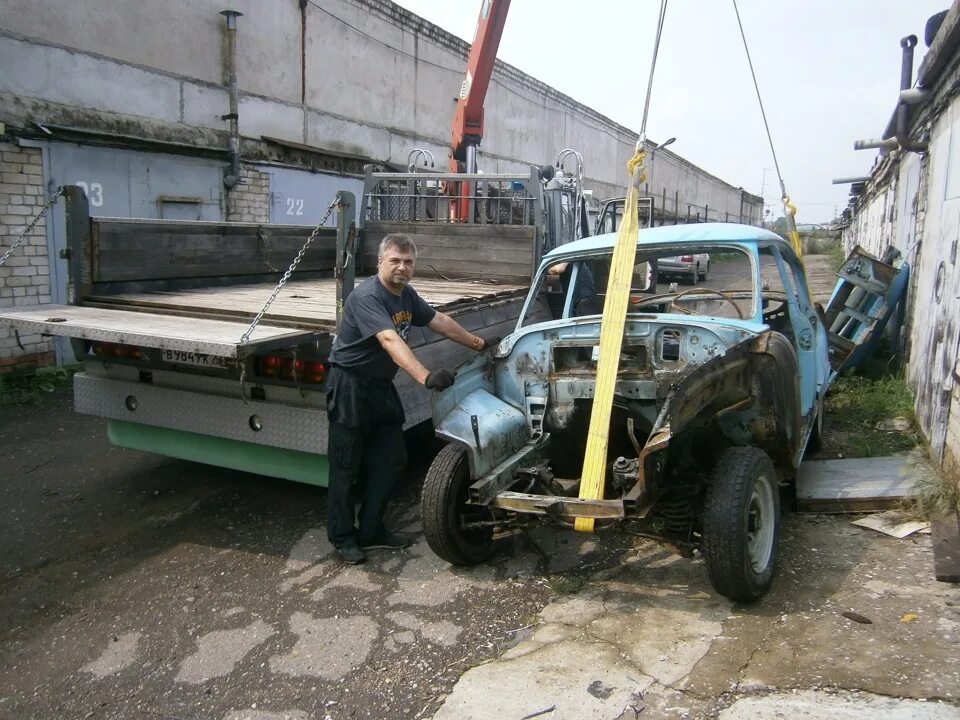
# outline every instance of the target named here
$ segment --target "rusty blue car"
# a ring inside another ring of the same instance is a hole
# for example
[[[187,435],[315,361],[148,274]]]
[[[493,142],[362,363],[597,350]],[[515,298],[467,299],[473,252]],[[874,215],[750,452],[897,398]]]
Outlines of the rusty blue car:
[[[754,600],[770,589],[776,570],[782,492],[792,484],[805,450],[821,442],[824,396],[831,380],[859,340],[832,338],[831,325],[846,323],[862,309],[865,294],[852,293],[860,310],[845,306],[852,294],[838,285],[837,306],[824,310],[811,300],[802,262],[782,237],[759,227],[712,223],[643,229],[639,232],[631,295],[616,380],[603,498],[586,500],[578,494],[596,378],[603,301],[616,235],[611,233],[570,242],[544,255],[514,332],[493,349],[459,368],[455,385],[433,399],[435,433],[447,443],[428,470],[420,500],[425,536],[435,553],[454,565],[480,564],[493,554],[497,538],[544,522],[572,526],[577,518],[593,518],[596,526],[617,526],[670,543],[684,555],[702,554],[712,585],[732,600]],[[703,253],[712,258],[709,281],[681,290],[657,273],[658,260]],[[869,258],[861,260],[842,282],[854,288],[874,272]]]

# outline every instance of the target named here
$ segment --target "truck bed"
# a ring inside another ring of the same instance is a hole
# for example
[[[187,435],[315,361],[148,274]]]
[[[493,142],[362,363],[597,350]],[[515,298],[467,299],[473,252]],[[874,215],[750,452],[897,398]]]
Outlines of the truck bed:
[[[87,297],[84,306],[110,308],[190,317],[252,319],[263,306],[275,287],[273,281],[232,286],[173,291],[156,291]],[[262,321],[272,326],[308,329],[333,329],[336,322],[336,281],[332,278],[293,280],[284,286]],[[478,302],[516,296],[525,292],[526,286],[468,280],[449,280],[430,278],[414,278],[412,285],[426,302],[437,309],[454,314]],[[358,278],[357,285],[365,278]]]

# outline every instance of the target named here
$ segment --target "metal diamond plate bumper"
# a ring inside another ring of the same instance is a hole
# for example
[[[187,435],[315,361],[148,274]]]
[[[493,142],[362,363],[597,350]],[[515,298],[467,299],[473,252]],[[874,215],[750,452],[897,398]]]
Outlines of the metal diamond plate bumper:
[[[251,400],[245,404],[240,398],[164,388],[138,382],[110,379],[79,373],[74,377],[74,399],[76,413],[173,429],[269,446],[325,455],[327,449],[327,419],[325,410]]]

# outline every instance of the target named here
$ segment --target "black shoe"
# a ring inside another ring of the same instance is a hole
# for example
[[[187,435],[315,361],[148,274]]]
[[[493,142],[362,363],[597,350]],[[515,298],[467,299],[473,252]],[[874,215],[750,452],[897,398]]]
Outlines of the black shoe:
[[[372,541],[359,541],[359,550],[388,549],[400,549],[409,547],[412,543],[411,538],[406,535],[385,530]]]
[[[366,556],[362,550],[355,544],[348,544],[335,548],[336,555],[344,562],[351,565],[357,565],[365,562]]]

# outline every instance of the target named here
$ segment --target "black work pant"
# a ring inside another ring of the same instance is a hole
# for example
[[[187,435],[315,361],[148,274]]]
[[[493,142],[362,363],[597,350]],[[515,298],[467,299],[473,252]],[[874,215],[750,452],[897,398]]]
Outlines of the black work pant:
[[[406,452],[401,425],[395,425],[366,428],[352,428],[332,421],[329,426],[328,456],[330,464],[328,494],[328,540],[337,547],[356,541],[360,544],[375,540],[383,531],[382,517],[395,488],[398,477],[406,462]],[[361,502],[358,518],[358,527],[354,528],[355,504],[358,494]],[[366,469],[365,478],[360,478],[361,465]]]
[[[328,379],[328,451],[329,469],[328,492],[328,538],[335,547],[355,542],[363,543],[375,541],[384,530],[382,517],[406,462],[406,455],[402,427],[404,419],[402,406],[392,382],[361,377],[335,366]],[[362,501],[358,517],[355,511],[356,499]],[[365,468],[364,478],[359,477]]]

